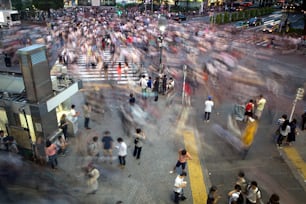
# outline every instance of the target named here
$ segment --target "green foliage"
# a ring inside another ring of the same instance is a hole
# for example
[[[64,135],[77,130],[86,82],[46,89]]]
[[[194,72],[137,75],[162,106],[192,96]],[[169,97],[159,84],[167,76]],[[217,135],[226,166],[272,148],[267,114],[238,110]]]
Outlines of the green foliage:
[[[63,8],[64,4],[65,3],[61,0],[51,0],[53,1],[47,0],[33,0],[33,4],[36,8],[40,10],[49,11],[49,9],[58,9]]]
[[[12,0],[12,5],[13,9],[18,10],[18,11],[25,10],[27,8],[29,8],[30,9],[32,5],[32,4],[31,0],[14,0],[13,2]]]
[[[224,15],[224,19],[223,23],[229,23],[230,21],[230,16],[228,12],[225,12]]]
[[[216,15],[216,22],[214,23],[218,24],[221,24],[222,22],[222,13],[221,15],[220,13]]]

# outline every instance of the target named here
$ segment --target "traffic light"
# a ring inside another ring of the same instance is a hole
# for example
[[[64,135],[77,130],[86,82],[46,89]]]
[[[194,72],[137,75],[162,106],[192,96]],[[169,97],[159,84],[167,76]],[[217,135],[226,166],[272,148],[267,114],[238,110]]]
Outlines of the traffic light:
[[[304,89],[302,88],[298,88],[296,96],[296,100],[302,100],[304,95]]]

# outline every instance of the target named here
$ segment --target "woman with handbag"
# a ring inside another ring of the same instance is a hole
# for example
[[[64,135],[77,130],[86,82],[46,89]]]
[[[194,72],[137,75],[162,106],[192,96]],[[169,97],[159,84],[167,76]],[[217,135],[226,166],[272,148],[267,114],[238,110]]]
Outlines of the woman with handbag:
[[[140,128],[137,128],[136,130],[134,142],[135,145],[134,149],[133,156],[137,158],[135,159],[140,159],[141,149],[142,151],[143,142],[145,139],[146,138],[145,135]]]

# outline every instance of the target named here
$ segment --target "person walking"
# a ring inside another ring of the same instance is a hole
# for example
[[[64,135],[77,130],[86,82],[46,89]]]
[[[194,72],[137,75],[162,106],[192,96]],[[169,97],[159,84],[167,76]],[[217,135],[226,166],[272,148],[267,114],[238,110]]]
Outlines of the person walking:
[[[107,161],[109,159],[111,165],[112,163],[112,157],[113,143],[113,139],[110,134],[110,130],[109,132],[108,130],[104,132],[104,135],[102,139],[103,147],[103,156],[105,157],[105,161]]]
[[[92,140],[88,145],[88,154],[93,157],[95,158],[99,157],[99,147],[98,140],[98,136],[94,136],[92,139]]]
[[[266,203],[269,204],[280,204],[280,198],[278,194],[273,193],[270,197],[268,202]]]
[[[210,116],[212,111],[213,105],[214,107],[214,102],[212,101],[212,97],[210,96],[209,95],[206,101],[205,101],[204,116],[204,122],[209,122],[210,120]]]
[[[187,175],[187,173],[185,172],[180,173],[178,176],[177,176],[175,180],[174,185],[173,192],[174,190],[174,203],[178,204],[180,200],[184,200],[188,199],[184,196],[183,191],[183,189],[187,186],[187,182],[185,181],[184,180]]]
[[[147,81],[145,77],[145,75],[142,75],[141,79],[139,81],[139,85],[141,88],[142,98],[145,99],[146,99],[147,85],[148,82]]]
[[[206,204],[217,204],[219,200],[222,197],[220,196],[219,196],[217,192],[217,188],[216,186],[212,186],[209,190],[209,192],[207,198]]]
[[[136,130],[134,142],[135,146],[134,149],[133,156],[137,158],[135,159],[140,159],[140,156],[144,140],[146,139],[146,137],[142,130],[139,128],[136,129]]]
[[[165,95],[167,90],[167,77],[168,76],[164,75],[162,81],[162,94]]]
[[[256,105],[257,107],[255,113],[256,119],[259,120],[261,118],[262,114],[263,111],[266,103],[266,99],[262,96],[264,95],[260,95],[258,100],[257,101]]]
[[[190,154],[185,150],[187,149],[180,149],[178,152],[178,159],[176,165],[172,168],[174,169],[169,172],[171,174],[175,172],[178,167],[182,166],[182,171],[185,171],[186,166],[187,162],[187,160],[191,160],[192,158]]]
[[[230,191],[228,194],[229,200],[228,204],[244,204],[244,199],[242,194],[241,187],[241,186],[237,184],[234,186],[234,190]]]
[[[286,138],[291,130],[291,129],[289,125],[289,120],[285,120],[281,126],[279,131],[279,135],[277,140],[278,148],[282,148],[281,145],[282,145],[282,141]]]
[[[153,82],[153,89],[152,90],[154,94],[154,98],[155,96],[154,101],[157,102],[158,101],[158,97],[159,87],[159,77],[156,77],[154,81]]]
[[[83,111],[85,120],[84,123],[84,127],[87,129],[92,129],[89,127],[91,112],[92,112],[92,108],[90,104],[87,102],[83,105]]]
[[[48,160],[51,164],[52,169],[57,169],[58,162],[57,159],[57,148],[55,144],[52,144],[50,140],[47,140],[46,143],[46,147],[45,152],[48,157]]]
[[[258,203],[262,204],[263,202],[262,203],[261,193],[258,187],[258,185],[256,181],[252,181],[250,185],[248,186],[247,191],[246,200],[246,204],[254,204]]]
[[[296,135],[298,134],[296,127],[297,127],[297,120],[295,118],[289,123],[290,129],[290,133],[289,131],[286,143],[289,145],[293,144],[292,143],[293,141],[294,143],[296,139]]]
[[[245,114],[244,121],[245,122],[246,122],[251,118],[253,118],[254,108],[255,106],[252,99],[245,105],[245,111],[244,116]]]
[[[119,168],[124,169],[126,164],[127,149],[127,145],[126,144],[120,136],[117,140],[118,144],[119,143],[116,147],[118,150]]]
[[[100,173],[98,169],[94,167],[94,166],[91,162],[88,166],[87,170],[87,174],[88,178],[87,183],[88,187],[89,187],[87,195],[88,194],[95,194],[97,192],[99,184],[98,181],[99,176],[100,178]]]

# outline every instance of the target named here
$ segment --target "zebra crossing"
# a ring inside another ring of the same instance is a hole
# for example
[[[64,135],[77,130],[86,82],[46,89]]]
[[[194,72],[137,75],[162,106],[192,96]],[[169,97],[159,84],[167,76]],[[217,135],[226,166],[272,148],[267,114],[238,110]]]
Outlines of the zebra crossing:
[[[84,82],[114,82],[118,84],[127,84],[133,81],[137,81],[140,79],[141,65],[133,63],[129,63],[129,69],[124,72],[122,68],[121,76],[118,72],[117,69],[119,62],[120,62],[123,69],[125,61],[124,56],[120,56],[113,64],[111,53],[109,49],[107,49],[102,52],[102,56],[104,63],[107,63],[108,67],[107,71],[104,70],[102,66],[100,69],[97,65],[92,65],[87,58],[88,57],[84,54],[79,55],[76,63],[78,68],[76,69],[69,70],[70,74],[77,78],[81,79]]]

